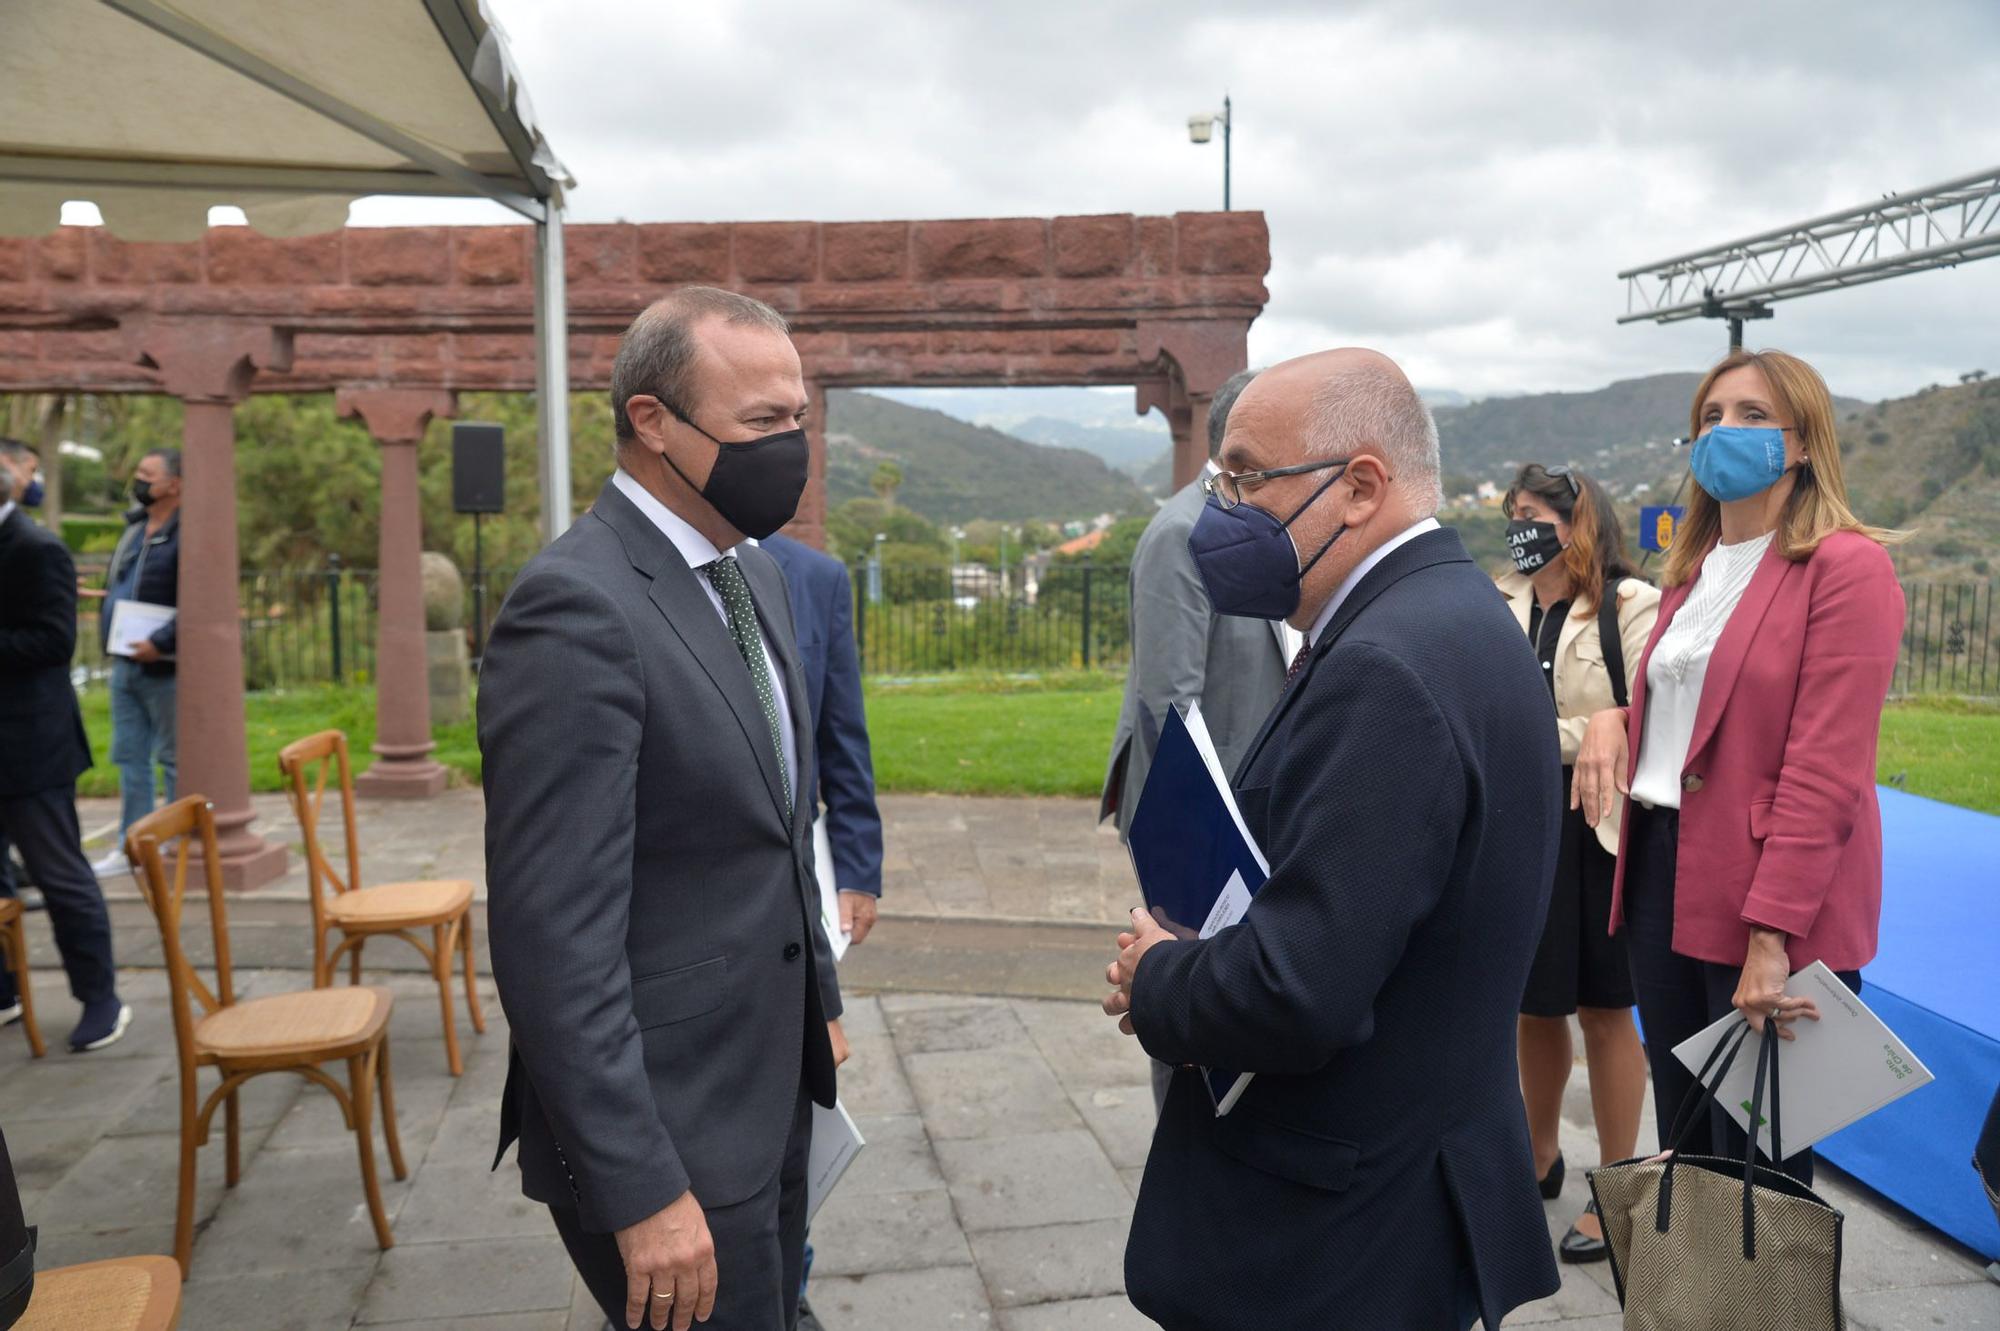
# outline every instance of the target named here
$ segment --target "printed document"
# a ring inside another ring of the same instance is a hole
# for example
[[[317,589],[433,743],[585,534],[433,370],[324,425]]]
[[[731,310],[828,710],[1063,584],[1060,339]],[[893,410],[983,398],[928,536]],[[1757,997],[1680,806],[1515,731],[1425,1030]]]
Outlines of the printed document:
[[[812,1135],[809,1150],[808,1183],[808,1223],[866,1144],[854,1121],[838,1099],[831,1110],[814,1103],[812,1111]]]
[[[815,819],[813,830],[816,875],[819,888],[823,925],[836,963],[842,959],[851,943],[851,935],[841,930],[838,897],[830,840],[824,814]]]
[[[1786,1158],[1934,1080],[1931,1073],[1907,1046],[1820,961],[1792,974],[1785,988],[1790,997],[1812,997],[1822,1017],[1818,1022],[1803,1018],[1791,1024],[1797,1040],[1780,1043],[1780,1129]],[[1756,1066],[1764,1037],[1753,1032],[1746,1038],[1721,1088],[1721,1104],[1747,1132]],[[1733,1012],[1673,1048],[1675,1056],[1696,1074],[1725,1031],[1742,1018]],[[1769,1155],[1769,1124],[1760,1120],[1758,1144]]]
[[[134,653],[134,647],[174,621],[176,614],[174,607],[126,599],[114,603],[107,650],[110,654],[130,658]]]

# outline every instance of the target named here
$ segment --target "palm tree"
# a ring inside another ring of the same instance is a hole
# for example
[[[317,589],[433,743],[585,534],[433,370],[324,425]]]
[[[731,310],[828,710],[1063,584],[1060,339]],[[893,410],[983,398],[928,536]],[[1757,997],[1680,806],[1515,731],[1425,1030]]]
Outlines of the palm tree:
[[[903,480],[903,472],[896,462],[885,460],[878,464],[871,479],[871,489],[882,502],[887,512],[893,513],[895,506],[895,496]]]

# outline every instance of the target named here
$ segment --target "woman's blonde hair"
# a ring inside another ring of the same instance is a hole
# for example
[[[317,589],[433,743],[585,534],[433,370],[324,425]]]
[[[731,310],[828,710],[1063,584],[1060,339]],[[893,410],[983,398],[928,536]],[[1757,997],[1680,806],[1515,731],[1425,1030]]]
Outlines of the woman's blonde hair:
[[[1774,543],[1783,557],[1796,562],[1808,559],[1826,537],[1841,531],[1857,532],[1885,545],[1903,540],[1907,534],[1866,524],[1851,509],[1843,476],[1832,398],[1820,374],[1804,361],[1779,350],[1748,351],[1737,348],[1709,370],[1694,393],[1690,411],[1690,437],[1704,433],[1703,406],[1719,377],[1739,368],[1756,367],[1769,384],[1775,412],[1789,419],[1804,452],[1805,464],[1797,469],[1794,487],[1779,517]],[[1685,519],[1674,534],[1662,576],[1666,586],[1689,583],[1720,536],[1720,503],[1694,480]]]

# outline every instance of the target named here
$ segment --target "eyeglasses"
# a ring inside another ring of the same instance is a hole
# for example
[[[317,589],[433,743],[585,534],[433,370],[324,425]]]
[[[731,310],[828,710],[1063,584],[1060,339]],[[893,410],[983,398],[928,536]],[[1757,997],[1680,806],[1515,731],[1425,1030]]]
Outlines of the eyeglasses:
[[[1240,473],[1220,471],[1203,479],[1202,486],[1205,493],[1216,498],[1224,509],[1232,509],[1246,501],[1242,488],[1246,482],[1254,484],[1273,479],[1309,473],[1347,464],[1352,458],[1342,456],[1279,468]]]

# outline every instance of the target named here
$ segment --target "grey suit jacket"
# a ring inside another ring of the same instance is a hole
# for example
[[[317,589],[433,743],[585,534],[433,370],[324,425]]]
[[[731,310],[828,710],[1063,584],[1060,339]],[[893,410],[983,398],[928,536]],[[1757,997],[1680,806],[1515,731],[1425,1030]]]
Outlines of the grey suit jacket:
[[[1231,773],[1282,693],[1287,666],[1278,624],[1214,614],[1186,543],[1207,499],[1198,480],[1175,494],[1150,521],[1135,550],[1131,572],[1131,627],[1132,661],[1101,802],[1100,820],[1115,814],[1121,838],[1127,834],[1145,782],[1167,706],[1197,699],[1226,771]]]
[[[808,816],[787,824],[775,750],[748,671],[719,613],[673,543],[616,488],[607,484],[592,511],[528,565],[513,585],[486,647],[478,704],[485,787],[489,936],[496,985],[513,1034],[499,1152],[518,1134],[523,1191],[538,1202],[576,1208],[584,1230],[615,1231],[655,1213],[689,1190],[709,1209],[754,1195],[780,1168],[803,1079],[816,1102],[832,1105],[835,1076],[825,1023],[841,1011],[831,954],[820,923]],[[813,737],[784,578],[766,554],[745,545],[737,552],[788,691],[801,771],[813,771]]]

